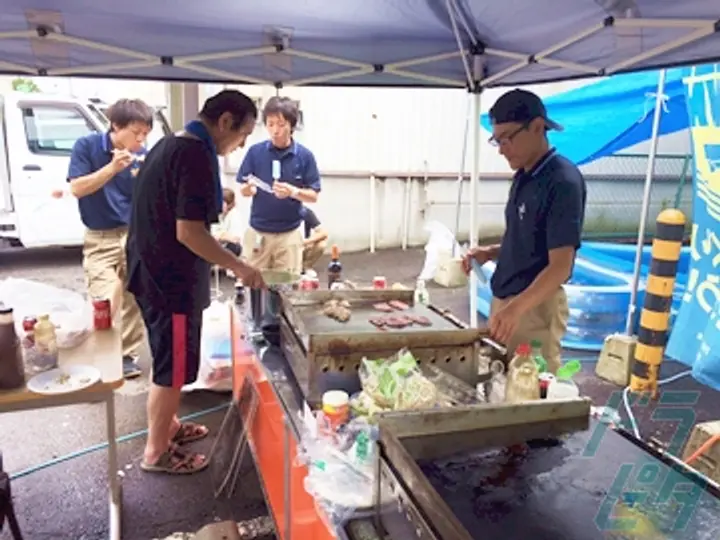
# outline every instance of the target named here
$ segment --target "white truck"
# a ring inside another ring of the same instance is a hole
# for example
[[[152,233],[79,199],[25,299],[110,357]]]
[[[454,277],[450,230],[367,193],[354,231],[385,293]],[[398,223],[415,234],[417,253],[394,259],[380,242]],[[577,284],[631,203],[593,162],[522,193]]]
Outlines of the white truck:
[[[80,219],[76,198],[67,195],[59,198],[52,196],[59,190],[67,191],[67,175],[71,149],[77,139],[92,132],[103,132],[109,130],[109,123],[104,113],[108,104],[96,99],[91,100],[37,93],[14,93],[0,94],[0,245],[32,248],[58,246],[78,246],[83,244],[84,227]],[[148,140],[148,148],[171,130],[161,108],[156,108],[154,128]]]

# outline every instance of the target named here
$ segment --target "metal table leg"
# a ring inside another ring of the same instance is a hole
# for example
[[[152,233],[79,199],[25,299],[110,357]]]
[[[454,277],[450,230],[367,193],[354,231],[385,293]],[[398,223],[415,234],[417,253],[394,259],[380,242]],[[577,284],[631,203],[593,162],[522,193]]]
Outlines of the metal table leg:
[[[120,479],[118,473],[118,457],[116,435],[114,392],[111,391],[106,398],[106,424],[108,447],[108,476],[109,498],[109,536],[110,540],[121,540],[121,521],[122,497]]]

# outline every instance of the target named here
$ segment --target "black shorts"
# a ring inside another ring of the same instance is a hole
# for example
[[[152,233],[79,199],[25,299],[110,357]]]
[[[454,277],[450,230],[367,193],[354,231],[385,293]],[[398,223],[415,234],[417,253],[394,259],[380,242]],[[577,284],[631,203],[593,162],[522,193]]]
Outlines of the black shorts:
[[[190,384],[196,381],[200,364],[200,348],[202,321],[202,313],[194,314],[174,313],[164,309],[157,309],[138,299],[138,303],[147,329],[149,345],[152,356],[152,382],[159,386],[179,389],[186,384]]]
[[[239,244],[232,242],[226,242],[222,245],[237,257],[240,257],[242,253],[242,246]]]

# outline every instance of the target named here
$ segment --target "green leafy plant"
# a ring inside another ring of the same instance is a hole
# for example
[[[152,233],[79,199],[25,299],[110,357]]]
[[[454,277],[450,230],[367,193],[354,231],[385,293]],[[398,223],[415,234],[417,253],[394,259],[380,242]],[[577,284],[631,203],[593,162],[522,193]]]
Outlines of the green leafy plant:
[[[12,87],[14,91],[29,93],[36,93],[41,91],[38,85],[32,80],[28,78],[20,78],[22,77],[13,79],[12,83]]]

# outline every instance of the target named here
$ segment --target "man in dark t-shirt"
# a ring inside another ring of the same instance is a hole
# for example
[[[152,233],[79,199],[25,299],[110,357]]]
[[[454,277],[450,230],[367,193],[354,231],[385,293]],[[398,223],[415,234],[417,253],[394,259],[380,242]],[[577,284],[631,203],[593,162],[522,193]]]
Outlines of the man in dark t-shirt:
[[[144,471],[174,474],[188,474],[204,469],[208,463],[203,455],[178,450],[179,445],[206,437],[207,427],[191,423],[180,423],[177,417],[181,388],[196,380],[199,367],[202,312],[210,303],[210,265],[215,264],[230,270],[248,286],[258,288],[263,286],[259,272],[221,246],[210,232],[210,224],[217,222],[222,208],[222,194],[218,158],[242,146],[254,127],[258,112],[251,99],[240,92],[225,90],[207,100],[197,120],[186,125],[184,132],[166,137],[156,144],[146,158],[133,194],[133,208],[127,246],[128,290],[134,294],[146,325],[152,357],[152,382],[148,397],[148,438],[141,466]]]
[[[496,340],[507,345],[509,356],[513,355],[518,345],[536,340],[540,341],[549,370],[555,374],[561,363],[561,341],[566,331],[569,313],[567,298],[563,286],[571,275],[577,250],[580,246],[586,200],[586,186],[582,174],[574,164],[550,147],[547,135],[548,130],[562,130],[561,126],[549,119],[544,105],[538,96],[528,91],[517,89],[503,94],[488,111],[494,128],[490,143],[497,147],[515,173],[513,178],[505,211],[506,228],[501,244],[472,247],[464,259],[465,270],[469,272],[472,261],[481,264],[493,259],[498,261],[491,282],[493,296],[489,325],[491,333]]]
[[[320,221],[314,211],[306,206],[302,206],[301,213],[303,219],[304,231],[302,266],[303,272],[312,269],[324,252],[327,244],[328,234],[322,226]]]

